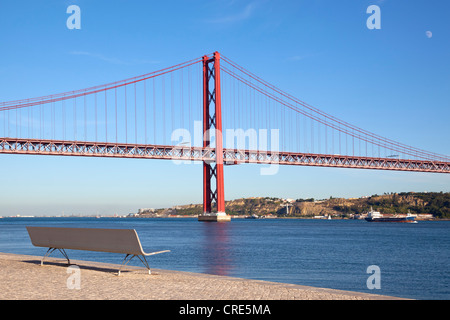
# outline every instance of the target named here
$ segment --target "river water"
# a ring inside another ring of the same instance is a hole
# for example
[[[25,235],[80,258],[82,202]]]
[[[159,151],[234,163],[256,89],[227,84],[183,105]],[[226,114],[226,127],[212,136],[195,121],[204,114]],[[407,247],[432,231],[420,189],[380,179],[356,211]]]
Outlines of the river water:
[[[195,272],[288,283],[418,299],[450,299],[450,221],[432,221],[413,224],[393,223],[371,223],[359,220],[261,219],[257,220],[235,219],[228,223],[208,223],[189,218],[166,218],[156,219],[134,218],[66,218],[0,218],[0,252],[4,252],[42,256],[47,249],[32,246],[25,226],[44,226],[136,229],[145,252],[170,249],[171,252],[150,257],[149,261],[152,268]],[[120,264],[123,258],[120,254],[67,250],[69,257],[75,260],[87,260]],[[369,289],[367,284],[370,276],[370,283],[380,283],[380,289],[375,288]],[[379,272],[374,274],[370,266],[375,266]],[[137,258],[132,264],[141,265]]]

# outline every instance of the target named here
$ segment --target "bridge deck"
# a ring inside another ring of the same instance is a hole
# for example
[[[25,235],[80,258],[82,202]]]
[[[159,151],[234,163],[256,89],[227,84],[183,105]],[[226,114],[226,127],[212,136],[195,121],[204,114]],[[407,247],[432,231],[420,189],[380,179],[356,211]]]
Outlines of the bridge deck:
[[[214,148],[158,145],[132,144],[125,144],[109,142],[100,143],[96,142],[27,139],[0,138],[0,153],[7,154],[23,154],[71,156],[108,157],[175,160],[216,162],[216,152]],[[278,151],[265,151],[243,150],[223,149],[223,159],[225,165],[239,164],[244,163],[290,165],[370,169],[404,171],[446,173],[450,173],[450,162],[442,162],[426,160],[408,159],[379,158],[358,156],[322,154],[297,153]]]

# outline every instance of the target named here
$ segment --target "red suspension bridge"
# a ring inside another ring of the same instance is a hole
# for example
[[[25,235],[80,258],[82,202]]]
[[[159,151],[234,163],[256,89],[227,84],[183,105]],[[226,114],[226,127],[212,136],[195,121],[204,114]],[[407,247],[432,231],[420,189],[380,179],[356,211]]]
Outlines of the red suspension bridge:
[[[163,159],[203,162],[203,193],[204,213],[199,220],[228,220],[225,210],[223,166],[247,163],[278,165],[296,165],[443,173],[450,173],[450,157],[416,148],[378,135],[345,122],[294,97],[265,81],[226,57],[217,52],[170,67],[136,77],[84,89],[45,96],[0,103],[0,154],[22,154]]]

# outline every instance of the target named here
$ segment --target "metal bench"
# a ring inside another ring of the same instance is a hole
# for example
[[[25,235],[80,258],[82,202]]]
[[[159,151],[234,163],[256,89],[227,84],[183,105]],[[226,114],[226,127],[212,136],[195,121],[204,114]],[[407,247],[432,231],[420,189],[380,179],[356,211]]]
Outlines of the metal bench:
[[[67,260],[69,265],[71,264],[65,249],[118,253],[126,255],[118,271],[119,276],[123,267],[129,263],[134,257],[138,257],[151,274],[149,265],[145,257],[148,256],[166,252],[170,252],[170,250],[161,251],[149,253],[144,252],[137,234],[134,229],[110,229],[88,228],[31,227],[26,227],[31,241],[34,246],[49,248],[41,261],[41,265],[43,265],[44,259],[57,249]]]

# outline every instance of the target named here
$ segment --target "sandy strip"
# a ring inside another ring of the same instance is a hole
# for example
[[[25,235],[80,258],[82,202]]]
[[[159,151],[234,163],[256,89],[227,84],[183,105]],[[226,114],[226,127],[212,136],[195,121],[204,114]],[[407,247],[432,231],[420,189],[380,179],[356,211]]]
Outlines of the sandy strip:
[[[127,300],[264,300],[390,300],[398,298],[385,296],[296,285],[202,274],[156,269],[152,269],[152,275],[148,274],[146,269],[137,267],[129,267],[117,277],[118,265],[87,261],[70,261],[79,266],[79,289],[76,289],[77,282],[69,282],[75,277],[76,273],[69,273],[65,260],[54,258],[49,258],[42,267],[40,261],[41,257],[4,253],[0,253],[0,300],[110,300],[114,299]]]

